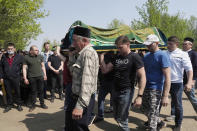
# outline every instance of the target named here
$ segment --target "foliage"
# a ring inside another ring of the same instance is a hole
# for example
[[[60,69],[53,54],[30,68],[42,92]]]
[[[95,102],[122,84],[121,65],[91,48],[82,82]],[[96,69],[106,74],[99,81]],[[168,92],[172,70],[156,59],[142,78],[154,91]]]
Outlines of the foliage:
[[[113,28],[117,28],[122,25],[124,25],[124,22],[117,19],[113,19],[111,23],[107,25],[109,26],[108,27],[109,29]]]
[[[137,10],[141,18],[138,20],[134,19],[131,23],[131,27],[134,29],[139,29],[149,27],[156,27],[162,30],[166,36],[167,37],[174,35],[176,35],[181,41],[185,38],[183,37],[191,37],[195,39],[196,39],[197,35],[197,18],[193,16],[192,16],[188,19],[184,18],[179,12],[174,15],[169,15],[168,12],[168,1],[166,0],[149,0],[140,8],[141,7],[136,7]]]
[[[0,0],[0,42],[1,46],[5,46],[5,43],[10,42],[14,42],[16,45],[17,49],[23,49],[27,46],[30,39],[34,39],[41,33],[42,33],[40,26],[40,24],[36,21],[47,16],[48,14],[45,10],[41,10],[43,4],[43,0]]]
[[[42,46],[42,50],[41,50],[43,53],[44,49],[44,44],[45,42],[49,42],[50,44],[50,48],[51,50],[53,46],[60,46],[60,43],[56,40],[50,41],[49,39],[45,39]]]

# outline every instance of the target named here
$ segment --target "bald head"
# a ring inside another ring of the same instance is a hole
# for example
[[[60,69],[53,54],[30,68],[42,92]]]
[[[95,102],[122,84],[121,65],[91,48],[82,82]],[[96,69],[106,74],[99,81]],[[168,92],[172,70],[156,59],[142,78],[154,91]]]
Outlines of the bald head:
[[[33,55],[38,55],[39,53],[38,47],[36,45],[32,45],[30,48],[30,54]]]

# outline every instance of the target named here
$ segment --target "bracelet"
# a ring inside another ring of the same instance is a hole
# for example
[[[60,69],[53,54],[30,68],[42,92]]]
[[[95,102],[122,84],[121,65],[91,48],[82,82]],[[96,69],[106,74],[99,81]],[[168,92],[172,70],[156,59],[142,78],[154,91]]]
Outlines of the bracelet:
[[[138,94],[138,97],[142,97],[143,95]]]

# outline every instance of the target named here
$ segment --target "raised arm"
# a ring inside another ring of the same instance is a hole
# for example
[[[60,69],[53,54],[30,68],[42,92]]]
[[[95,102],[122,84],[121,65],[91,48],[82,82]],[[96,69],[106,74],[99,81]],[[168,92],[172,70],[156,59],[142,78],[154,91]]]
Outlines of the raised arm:
[[[109,72],[113,69],[113,64],[111,62],[107,64],[105,63],[104,58],[105,53],[102,53],[100,56],[100,65],[101,71],[104,75],[105,74]]]

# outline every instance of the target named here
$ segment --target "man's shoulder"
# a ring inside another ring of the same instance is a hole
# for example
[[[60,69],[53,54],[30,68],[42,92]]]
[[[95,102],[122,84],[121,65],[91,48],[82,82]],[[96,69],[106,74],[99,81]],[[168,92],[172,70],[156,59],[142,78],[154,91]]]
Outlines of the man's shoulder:
[[[93,56],[98,55],[95,49],[91,46],[87,48],[86,49],[83,53],[85,55],[92,56],[95,57]]]

